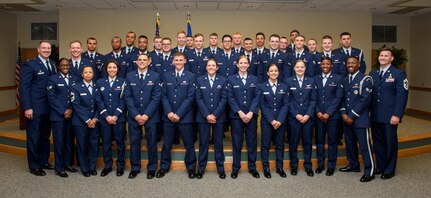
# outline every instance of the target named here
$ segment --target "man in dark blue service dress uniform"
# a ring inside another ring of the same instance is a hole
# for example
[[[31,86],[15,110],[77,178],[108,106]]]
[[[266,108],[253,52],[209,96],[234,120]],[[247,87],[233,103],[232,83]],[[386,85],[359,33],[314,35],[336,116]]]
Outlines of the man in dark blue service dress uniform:
[[[179,131],[186,150],[185,159],[184,159],[189,178],[193,180],[196,176],[196,156],[194,148],[193,126],[194,118],[192,107],[195,97],[195,77],[191,72],[184,69],[186,61],[185,55],[180,52],[176,52],[173,57],[173,62],[175,66],[174,71],[165,72],[162,93],[162,103],[164,111],[162,118],[164,131],[164,140],[161,155],[160,169],[155,176],[159,178],[163,177],[169,170],[171,163],[171,151],[175,133]]]
[[[47,84],[50,76],[56,73],[56,68],[54,62],[49,59],[51,52],[51,44],[45,41],[41,41],[37,49],[38,53],[38,56],[26,62],[21,69],[20,74],[20,85],[19,89],[21,106],[24,112],[26,118],[27,152],[27,157],[29,168],[31,173],[37,176],[42,176],[47,175],[43,169],[54,169],[53,165],[49,164],[48,161],[50,149],[50,143],[49,139],[51,130],[49,118],[50,114],[50,108],[47,95]]]
[[[132,179],[135,178],[140,171],[141,167],[141,150],[142,126],[145,127],[147,141],[148,155],[147,178],[151,179],[155,177],[155,173],[157,169],[158,158],[157,151],[157,142],[156,138],[157,130],[157,124],[160,120],[159,106],[161,98],[161,93],[160,78],[158,73],[148,69],[151,62],[149,55],[142,54],[137,57],[136,63],[138,66],[138,70],[128,73],[126,80],[127,85],[125,91],[125,95],[128,112],[128,124],[130,140],[130,151],[131,171],[128,178]]]
[[[341,83],[344,93],[344,97],[341,106],[341,110],[346,147],[346,153],[349,163],[347,167],[340,168],[340,172],[360,172],[360,167],[358,157],[358,151],[357,144],[358,142],[364,163],[364,173],[360,180],[362,182],[368,182],[374,179],[374,169],[373,154],[371,148],[368,129],[370,124],[369,113],[369,109],[372,97],[373,79],[370,77],[365,75],[359,71],[360,66],[358,57],[352,56],[347,59],[347,70],[349,74],[345,77],[343,79]]]
[[[381,174],[381,179],[389,179],[394,176],[396,167],[398,151],[398,145],[397,128],[403,116],[408,96],[408,81],[405,72],[396,68],[391,64],[394,58],[392,51],[387,48],[380,50],[379,59],[380,67],[376,70],[371,72],[370,75],[375,81],[373,90],[374,90],[371,106],[371,124],[373,143],[376,160],[376,169],[375,174]]]

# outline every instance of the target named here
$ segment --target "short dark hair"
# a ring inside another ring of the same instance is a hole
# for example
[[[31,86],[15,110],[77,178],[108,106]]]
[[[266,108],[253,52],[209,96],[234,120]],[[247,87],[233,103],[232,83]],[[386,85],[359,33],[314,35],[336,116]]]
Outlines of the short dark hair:
[[[119,67],[117,62],[114,60],[109,60],[105,63],[106,67],[105,65],[104,69],[107,73],[108,66],[110,63],[114,63],[117,67],[117,76],[120,71],[120,67]]]
[[[259,32],[257,33],[256,33],[255,37],[259,36],[260,35],[264,37],[265,39],[265,34],[263,32]]]
[[[351,34],[348,32],[342,32],[340,35],[340,39],[342,36],[346,36],[347,35],[351,37]]]

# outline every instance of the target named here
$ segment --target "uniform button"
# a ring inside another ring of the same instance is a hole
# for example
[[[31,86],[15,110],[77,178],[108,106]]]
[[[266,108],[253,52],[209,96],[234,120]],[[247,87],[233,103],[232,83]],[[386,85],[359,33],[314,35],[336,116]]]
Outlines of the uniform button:
[[[109,99],[109,101],[112,101],[112,99]]]
[[[212,95],[213,95],[213,93],[209,94]]]
[[[246,98],[246,96],[243,97]]]
[[[174,89],[174,91],[177,91],[177,89]]]
[[[91,110],[91,112],[94,112],[94,110]]]
[[[176,101],[173,101],[174,104],[176,104]]]
[[[276,100],[275,96],[274,99],[275,100]]]
[[[350,106],[348,103],[347,106]]]
[[[346,99],[349,100],[349,98]]]
[[[379,102],[381,100],[376,100]]]
[[[112,107],[112,105],[109,105],[109,107]]]
[[[229,68],[226,69],[229,70]]]
[[[213,101],[213,99],[210,99],[210,101]]]
[[[244,104],[246,104],[246,101],[244,101]]]
[[[380,93],[377,94],[380,95]]]
[[[213,105],[209,105],[212,107],[213,107]]]
[[[142,107],[143,105],[144,104],[139,105]]]
[[[245,89],[243,92],[244,93],[246,93]]]
[[[142,96],[140,99],[143,100]]]
[[[277,111],[277,109],[274,109],[274,111]]]
[[[111,92],[109,95],[110,96],[112,96]]]
[[[321,102],[324,103],[324,101]]]
[[[299,105],[302,106],[302,103]]]
[[[276,103],[274,103],[274,106],[276,106]]]
[[[143,93],[143,91],[140,92]]]
[[[350,92],[347,93],[350,94]]]
[[[176,97],[176,95],[173,96]]]
[[[302,93],[299,94],[302,95]]]
[[[321,96],[324,98],[326,96]]]

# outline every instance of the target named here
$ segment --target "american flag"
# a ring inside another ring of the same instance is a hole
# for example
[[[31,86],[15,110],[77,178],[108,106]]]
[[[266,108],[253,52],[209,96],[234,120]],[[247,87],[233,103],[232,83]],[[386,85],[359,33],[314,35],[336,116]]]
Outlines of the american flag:
[[[155,28],[156,28],[155,32],[155,36],[160,36],[160,31],[159,33],[161,23],[160,25],[160,17],[159,13],[157,13],[156,18],[156,24]]]
[[[20,84],[19,78],[20,74],[20,70],[22,66],[21,53],[20,43],[18,43],[18,53],[16,65],[15,74],[15,81],[17,86],[16,93],[16,106],[19,106],[19,100],[20,98],[18,88],[19,90],[19,82]]]

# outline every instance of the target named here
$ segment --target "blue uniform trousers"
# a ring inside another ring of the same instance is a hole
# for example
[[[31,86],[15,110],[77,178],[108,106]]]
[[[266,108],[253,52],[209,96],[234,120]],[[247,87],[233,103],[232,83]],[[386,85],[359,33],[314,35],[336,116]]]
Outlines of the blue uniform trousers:
[[[331,169],[335,169],[336,165],[338,149],[338,126],[340,123],[340,119],[335,119],[329,120],[325,123],[318,119],[316,119],[316,136],[317,154],[318,166],[325,167],[325,148],[326,136],[327,140],[328,147],[327,151],[328,163],[327,167]]]
[[[240,170],[241,166],[241,152],[244,136],[245,133],[248,157],[248,170],[252,170],[256,169],[257,147],[257,116],[253,116],[249,123],[245,123],[240,119],[231,119],[231,123],[232,131],[231,129],[232,137],[233,159],[233,165],[232,170]]]
[[[376,169],[383,171],[388,174],[394,174],[396,167],[398,151],[398,144],[397,129],[398,125],[392,125],[389,123],[382,123],[372,122],[371,124],[373,144],[374,151],[376,158]]]
[[[212,132],[212,137],[214,145],[214,152],[217,170],[219,172],[224,171],[224,164],[225,158],[223,148],[223,133],[224,123],[208,124],[210,123],[198,123],[199,137],[199,151],[198,160],[199,164],[198,166],[198,170],[205,170],[207,165],[208,157],[209,142],[211,134],[210,129]]]
[[[183,123],[185,124],[168,122],[163,122],[164,130],[164,141],[161,154],[161,162],[160,169],[169,169],[172,161],[171,157],[171,153],[174,137],[176,132],[179,131],[185,147],[186,151],[185,159],[184,160],[187,171],[196,169],[196,156],[194,147],[193,130],[193,123]]]
[[[117,147],[117,158],[116,162],[117,168],[124,168],[125,164],[125,137],[126,129],[125,131],[126,123],[124,122],[119,122],[114,125],[111,125],[107,123],[103,122],[101,122],[101,133],[103,145],[103,157],[105,165],[104,168],[111,168],[113,163],[112,154],[112,141],[115,140]]]
[[[53,134],[54,149],[55,165],[55,171],[57,172],[61,172],[65,171],[65,168],[71,166],[72,150],[72,145],[74,141],[73,140],[71,132],[71,119],[66,119],[63,121],[53,121],[51,122]]]
[[[44,164],[48,163],[50,152],[50,139],[49,141],[51,131],[50,126],[49,114],[33,114],[33,119],[27,119],[26,123],[27,129],[26,128],[27,142],[26,140],[27,148],[27,154],[28,164],[30,169],[41,169]]]
[[[284,145],[285,133],[287,126],[286,124],[282,124],[276,131],[270,123],[261,123],[261,158],[264,170],[265,169],[269,169],[269,150],[271,145],[271,141],[273,140],[275,145],[276,155],[276,168],[283,168],[284,150]]]
[[[371,148],[369,136],[368,128],[357,128],[343,123],[344,135],[345,136],[346,152],[347,158],[349,162],[349,166],[354,169],[359,168],[358,151],[357,142],[359,145],[363,160],[364,164],[364,175],[369,176],[374,175],[374,164],[372,155],[373,155]]]
[[[134,125],[128,124],[129,131],[130,143],[130,153],[131,171],[140,171],[141,167],[141,150],[142,130],[142,126],[138,125]],[[157,132],[157,123],[145,123],[144,125],[147,143],[148,160],[147,169],[149,171],[156,171],[158,163],[157,146],[156,134]]]
[[[312,168],[311,158],[312,152],[312,129],[313,123],[314,121],[310,118],[305,124],[301,124],[300,122],[295,119],[290,119],[288,123],[289,123],[290,127],[289,136],[289,150],[290,166],[293,167],[297,167],[298,165],[298,161],[297,150],[300,138],[301,136],[303,148],[304,164],[304,168]]]
[[[86,126],[73,126],[73,129],[75,132],[77,147],[77,154],[80,168],[82,172],[87,172],[91,171],[96,170],[96,164],[98,156],[98,152],[99,134],[100,133],[99,128],[101,127],[97,123],[95,128],[89,128]]]

